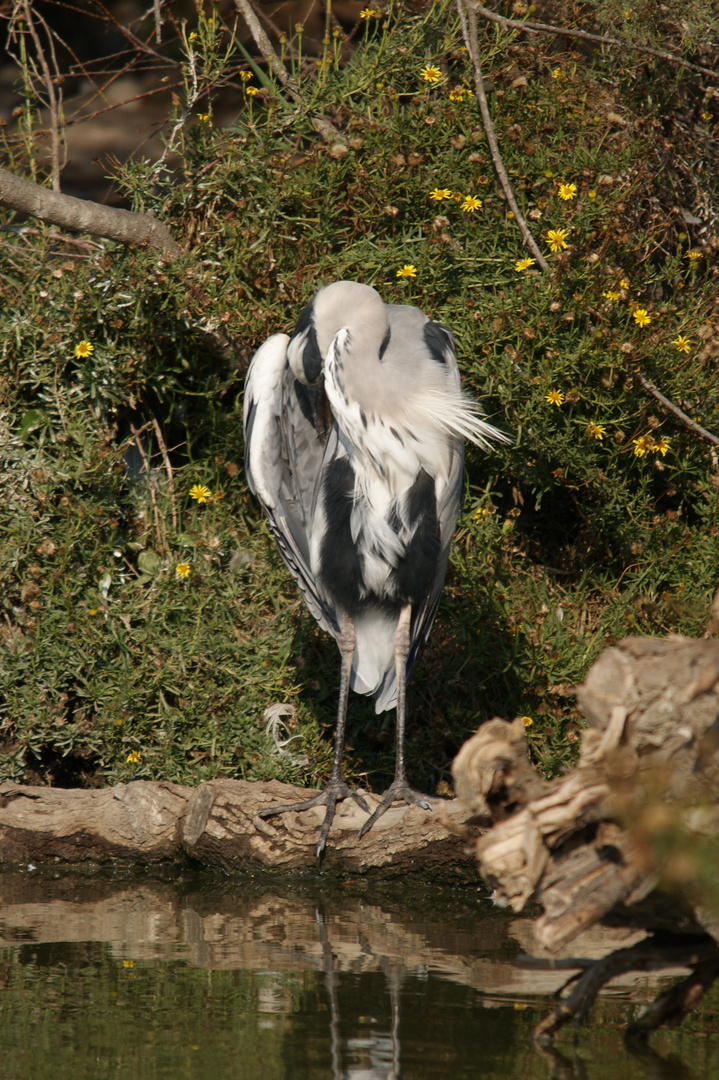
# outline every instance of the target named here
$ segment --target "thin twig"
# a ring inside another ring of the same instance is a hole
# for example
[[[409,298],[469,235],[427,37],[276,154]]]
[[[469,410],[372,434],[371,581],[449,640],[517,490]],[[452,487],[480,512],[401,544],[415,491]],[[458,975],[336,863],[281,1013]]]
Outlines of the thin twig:
[[[632,372],[634,376],[646,391],[657,399],[666,408],[681,420],[688,427],[697,433],[700,437],[713,444],[719,446],[719,438],[715,435],[694,421],[682,410],[663,394],[648,380],[639,372]]]
[[[39,63],[42,70],[42,80],[45,86],[50,117],[51,157],[52,165],[52,187],[55,192],[60,192],[60,139],[59,118],[60,114],[58,96],[42,43],[34,23],[30,4],[27,0],[23,0],[22,7],[28,31],[34,43]],[[57,72],[57,66],[52,43],[52,35],[43,18],[35,13],[46,33]]]
[[[161,6],[162,0],[153,0],[154,12],[155,34],[155,39],[158,46],[161,44],[161,38],[163,22],[161,12]]]
[[[299,96],[295,82],[290,76],[274,49],[249,0],[234,0],[236,8],[243,18],[261,54],[284,88],[295,97]]]
[[[476,94],[492,158],[499,181],[523,238],[525,246],[529,249],[542,269],[548,272],[549,266],[538,247],[520,211],[502,160],[487,101],[481,69],[477,39],[477,29],[476,14],[473,7],[465,8],[466,0],[456,0],[465,43],[473,66]]]
[[[177,514],[174,489],[174,481],[173,472],[166,445],[159,425],[157,420],[153,415],[151,421],[158,443],[165,467],[166,472],[171,503],[173,529],[177,531]]]
[[[147,479],[147,487],[152,504],[155,522],[157,548],[161,553],[168,550],[166,530],[160,514],[154,492],[149,459],[140,437],[141,432],[151,426],[147,424],[143,428],[137,429],[131,424],[131,428],[136,446],[143,462],[144,469]]]
[[[523,21],[506,18],[486,8],[474,0],[465,0],[470,8],[487,19],[497,23],[507,29],[514,29],[530,33],[552,33],[613,46],[653,56],[684,67],[719,80],[719,73],[701,65],[696,65],[670,52],[636,44],[605,36],[529,20]]]

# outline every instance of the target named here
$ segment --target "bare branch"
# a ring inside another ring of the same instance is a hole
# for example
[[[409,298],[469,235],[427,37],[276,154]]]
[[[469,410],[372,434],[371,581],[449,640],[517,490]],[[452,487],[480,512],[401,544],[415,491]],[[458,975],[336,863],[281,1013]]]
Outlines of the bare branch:
[[[500,25],[507,29],[513,29],[530,33],[550,33],[604,44],[650,55],[719,80],[719,72],[703,66],[694,64],[671,52],[659,50],[610,37],[529,20],[523,21],[506,18],[486,8],[474,0],[466,0],[469,7],[483,17]]]
[[[50,116],[51,159],[52,165],[52,184],[54,192],[60,192],[60,144],[61,140],[60,127],[60,113],[61,91],[56,92],[55,83],[49,67],[43,46],[33,20],[33,14],[29,0],[22,0],[22,8],[28,31],[35,46],[38,61],[42,69],[42,79],[47,95],[47,100]],[[45,30],[52,55],[54,66],[57,73],[57,65],[52,42],[52,36],[42,16],[37,15],[38,20]]]
[[[147,214],[136,213],[61,194],[16,176],[4,169],[0,169],[0,203],[17,211],[74,231],[102,237],[123,243],[146,246],[169,258],[179,257],[181,251],[164,224]]]
[[[245,21],[261,54],[285,89],[289,91],[294,97],[298,96],[296,86],[274,49],[249,0],[234,0],[236,8]]]
[[[700,437],[713,444],[719,446],[719,438],[715,435],[694,421],[682,410],[663,394],[648,380],[639,372],[634,372],[633,374],[645,390],[659,401],[666,408],[681,420],[688,427],[697,433]]]
[[[171,506],[173,526],[174,531],[176,531],[178,522],[175,496],[173,471],[168,452],[159,423],[153,414],[151,422],[158,442],[158,444],[163,460],[167,477]]]
[[[520,211],[502,160],[487,101],[481,69],[477,39],[477,27],[476,16],[473,6],[465,7],[467,0],[456,0],[465,43],[473,66],[476,94],[493,162],[501,185],[523,238],[525,246],[529,249],[540,266],[545,271],[549,270],[549,266],[538,247]]]

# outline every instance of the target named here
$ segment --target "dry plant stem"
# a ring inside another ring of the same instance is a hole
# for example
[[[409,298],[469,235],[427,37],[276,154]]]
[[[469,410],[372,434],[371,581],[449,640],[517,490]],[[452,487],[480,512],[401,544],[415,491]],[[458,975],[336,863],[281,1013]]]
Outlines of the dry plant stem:
[[[61,139],[59,125],[59,103],[52,74],[41,42],[34,23],[30,4],[27,0],[23,0],[22,7],[24,17],[30,34],[34,43],[41,68],[46,91],[50,118],[51,157],[52,165],[52,185],[55,192],[60,192],[60,147]],[[42,18],[37,16],[46,32],[52,55],[54,67],[57,73],[57,65],[52,42],[52,36]]]
[[[646,54],[683,67],[719,80],[719,73],[709,68],[691,63],[673,53],[627,42],[617,39],[584,31],[571,29],[529,20],[523,21],[506,18],[486,8],[474,0],[466,0],[469,7],[485,18],[497,23],[507,29],[514,29],[530,33],[550,33],[604,44]]]
[[[167,449],[159,424],[154,415],[151,421],[158,443],[165,467],[168,483],[168,488],[170,496],[172,513],[173,529],[177,531],[177,513],[174,489],[174,480],[172,468]]]
[[[0,169],[0,202],[21,213],[29,215],[63,228],[124,243],[146,246],[171,259],[181,255],[181,250],[163,224],[150,216],[107,206],[65,195],[18,177],[4,169]]]
[[[147,485],[153,508],[155,522],[157,550],[163,553],[168,550],[166,530],[158,509],[152,482],[149,459],[140,435],[149,425],[145,425],[144,428],[138,429],[130,425],[137,448],[142,460],[147,481]]]
[[[549,266],[538,247],[519,209],[503,163],[491,118],[482,76],[477,39],[477,23],[474,8],[465,6],[466,0],[456,0],[465,43],[473,66],[476,94],[492,158],[497,175],[525,244],[543,270],[549,270]]]
[[[635,372],[634,375],[645,390],[657,399],[666,408],[679,418],[688,427],[697,433],[700,437],[713,444],[719,447],[719,438],[715,435],[694,421],[676,405],[662,394],[656,387],[639,372]]]
[[[294,97],[298,97],[296,86],[276,53],[249,0],[234,0],[236,8],[245,21],[260,52],[284,88],[290,92]]]
[[[162,0],[154,0],[155,39],[158,46],[161,44],[161,38],[163,21],[161,14],[161,6]]]

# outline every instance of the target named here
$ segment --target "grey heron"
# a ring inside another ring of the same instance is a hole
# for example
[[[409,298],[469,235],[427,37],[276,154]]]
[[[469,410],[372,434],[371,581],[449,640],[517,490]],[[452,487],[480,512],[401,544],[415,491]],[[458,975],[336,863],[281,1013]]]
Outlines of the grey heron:
[[[274,334],[257,351],[248,370],[244,400],[245,466],[250,487],[260,500],[281,552],[314,618],[338,643],[341,659],[339,701],[331,775],[325,789],[309,800],[262,810],[261,817],[323,805],[327,807],[316,850],[321,859],[338,800],[351,797],[369,814],[367,802],[343,781],[342,766],[348,691],[374,696],[376,713],[396,707],[396,777],[358,834],[363,836],[396,798],[431,809],[426,797],[411,789],[406,778],[404,750],[406,686],[420,643],[428,637],[444,582],[450,546],[460,507],[465,438],[487,449],[491,440],[506,441],[506,436],[483,420],[477,405],[462,395],[453,337],[414,306],[385,304],[375,289],[353,281],[340,281],[322,288],[303,310],[292,335]]]

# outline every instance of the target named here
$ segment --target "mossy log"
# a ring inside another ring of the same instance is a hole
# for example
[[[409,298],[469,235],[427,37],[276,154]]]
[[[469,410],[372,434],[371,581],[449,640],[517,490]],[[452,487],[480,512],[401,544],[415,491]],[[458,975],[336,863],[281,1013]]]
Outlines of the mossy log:
[[[264,783],[219,779],[191,788],[167,782],[137,781],[97,790],[20,786],[8,781],[0,785],[0,865],[44,864],[49,861],[142,864],[185,860],[230,871],[266,869],[281,870],[317,870],[315,848],[325,809],[321,807],[262,820],[258,813],[268,807],[305,798],[314,793],[275,781]],[[461,840],[447,832],[442,820],[458,821],[459,803],[435,801],[432,812],[399,804],[392,807],[360,842],[356,834],[367,816],[350,799],[338,805],[322,869],[345,874],[380,871],[388,875],[415,870],[477,878]],[[367,799],[372,809],[380,799],[368,794]]]

